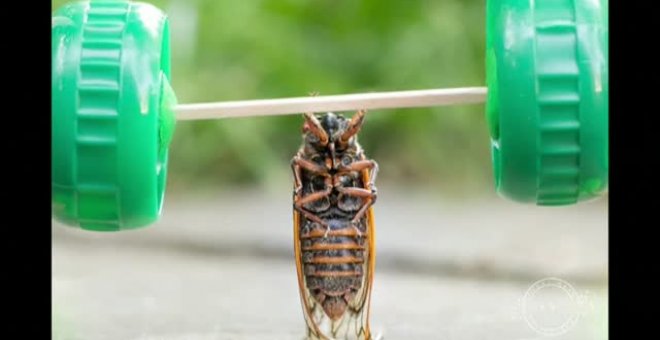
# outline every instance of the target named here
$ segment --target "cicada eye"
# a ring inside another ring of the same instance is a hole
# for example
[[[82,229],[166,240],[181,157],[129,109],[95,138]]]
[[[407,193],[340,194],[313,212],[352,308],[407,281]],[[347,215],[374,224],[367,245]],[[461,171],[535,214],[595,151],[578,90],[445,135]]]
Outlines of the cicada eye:
[[[352,158],[350,156],[346,155],[342,158],[341,162],[343,166],[349,166],[352,162]]]

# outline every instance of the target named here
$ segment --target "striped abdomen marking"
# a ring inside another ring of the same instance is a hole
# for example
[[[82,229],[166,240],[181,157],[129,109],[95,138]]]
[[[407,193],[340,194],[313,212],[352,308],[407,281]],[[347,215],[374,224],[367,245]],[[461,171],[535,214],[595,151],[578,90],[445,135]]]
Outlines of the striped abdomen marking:
[[[362,286],[365,268],[366,256],[368,249],[366,225],[362,220],[357,227],[352,226],[349,219],[343,218],[329,218],[324,220],[328,223],[329,229],[307,220],[303,219],[300,235],[302,262],[307,288],[316,301],[321,304],[326,314],[333,320],[339,319],[353,300]]]

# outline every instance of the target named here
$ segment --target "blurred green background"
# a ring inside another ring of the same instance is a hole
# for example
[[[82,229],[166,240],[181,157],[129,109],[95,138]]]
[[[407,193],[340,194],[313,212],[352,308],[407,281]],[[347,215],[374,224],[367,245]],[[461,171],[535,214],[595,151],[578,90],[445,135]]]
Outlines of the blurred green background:
[[[255,0],[245,1],[190,0],[149,1],[168,13],[172,26],[173,85],[180,103],[305,96],[314,91],[324,95],[364,92],[471,86],[482,86],[485,82],[484,57],[485,21],[485,1],[468,0]],[[379,182],[426,189],[457,196],[493,191],[488,134],[482,105],[422,109],[374,110],[369,114],[360,138],[368,156],[380,162]],[[249,186],[267,190],[278,190],[290,176],[289,162],[300,143],[301,115],[283,117],[234,119],[219,121],[180,122],[177,126],[170,157],[169,191],[204,189],[221,190]],[[63,0],[51,1],[54,8],[64,4]]]

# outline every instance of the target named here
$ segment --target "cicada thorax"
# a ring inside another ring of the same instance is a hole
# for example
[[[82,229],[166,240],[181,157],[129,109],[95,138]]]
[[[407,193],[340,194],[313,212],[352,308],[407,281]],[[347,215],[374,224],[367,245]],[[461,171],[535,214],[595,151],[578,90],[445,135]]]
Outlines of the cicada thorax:
[[[333,189],[328,196],[322,198],[316,201],[305,204],[304,207],[308,210],[315,213],[318,217],[330,219],[334,218],[353,219],[363,204],[362,198],[343,194]],[[307,195],[325,190],[328,177],[324,176],[306,173],[303,177],[303,195]],[[342,187],[353,187],[364,188],[365,186],[359,173],[357,172],[351,172],[353,173],[337,175],[330,173],[329,178],[331,183],[340,183]]]

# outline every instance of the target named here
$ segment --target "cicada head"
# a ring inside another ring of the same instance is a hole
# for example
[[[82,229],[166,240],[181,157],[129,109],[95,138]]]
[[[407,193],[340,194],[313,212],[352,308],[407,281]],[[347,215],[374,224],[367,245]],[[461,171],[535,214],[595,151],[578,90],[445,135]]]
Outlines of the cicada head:
[[[356,136],[362,125],[364,118],[365,111],[359,111],[349,120],[342,115],[329,112],[318,117],[310,113],[304,113],[305,121],[303,128],[303,137],[306,144],[318,151],[322,151],[326,149],[331,149],[344,150],[355,146],[357,140]]]

